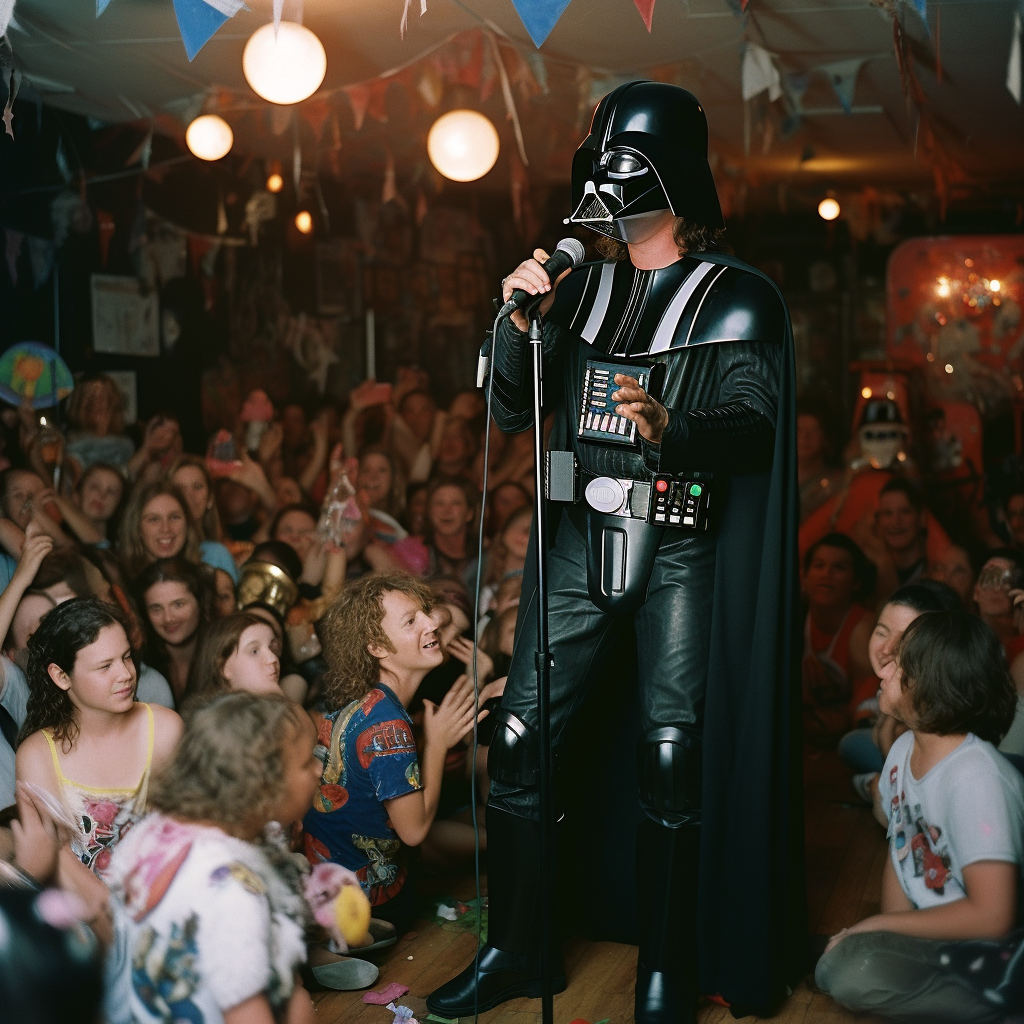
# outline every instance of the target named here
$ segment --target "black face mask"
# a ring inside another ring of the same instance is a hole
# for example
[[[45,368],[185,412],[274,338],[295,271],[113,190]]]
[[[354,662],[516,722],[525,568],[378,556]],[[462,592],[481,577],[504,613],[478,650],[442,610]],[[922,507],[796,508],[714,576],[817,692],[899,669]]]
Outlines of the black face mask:
[[[626,242],[639,241],[642,233],[646,235],[650,220],[661,218],[670,205],[653,166],[639,152],[625,148],[614,148],[599,155],[588,150],[577,153],[577,160],[591,162],[590,175],[584,186],[584,195],[568,222],[580,224],[607,236]]]

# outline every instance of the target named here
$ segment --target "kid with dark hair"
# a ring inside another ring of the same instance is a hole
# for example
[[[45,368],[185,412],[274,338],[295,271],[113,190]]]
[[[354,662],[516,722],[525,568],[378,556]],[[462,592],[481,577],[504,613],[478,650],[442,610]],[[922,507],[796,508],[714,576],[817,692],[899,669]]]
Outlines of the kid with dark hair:
[[[883,870],[881,912],[833,936],[815,972],[817,985],[851,1010],[876,1013],[897,1021],[927,1021],[931,1024],[1001,1021],[1014,1005],[1008,992],[1021,981],[1011,975],[1020,956],[1011,955],[1023,936],[1010,934],[1023,923],[1020,876],[1024,870],[1024,778],[994,747],[1009,727],[1017,701],[996,636],[982,621],[960,610],[924,613],[908,625],[881,677],[880,709],[908,726],[889,751],[879,787],[889,823],[889,854]]]
[[[42,620],[28,644],[29,702],[16,759],[17,779],[47,790],[64,803],[78,825],[79,835],[72,840],[72,850],[102,878],[109,865],[112,849],[145,811],[150,773],[169,757],[180,734],[181,721],[174,712],[160,706],[135,703],[137,676],[130,643],[119,615],[107,604],[95,598],[76,598],[55,607]]]

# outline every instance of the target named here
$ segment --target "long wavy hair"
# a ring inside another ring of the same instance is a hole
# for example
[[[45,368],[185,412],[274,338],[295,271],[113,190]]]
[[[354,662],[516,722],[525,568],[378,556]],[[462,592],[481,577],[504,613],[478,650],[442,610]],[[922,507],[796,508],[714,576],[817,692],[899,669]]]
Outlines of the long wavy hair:
[[[188,820],[215,822],[230,833],[253,832],[269,822],[284,793],[286,748],[310,724],[303,710],[282,695],[256,695],[241,691],[219,694],[194,706],[186,717],[184,731],[171,760],[152,777],[148,800],[152,808]]]
[[[67,405],[66,416],[72,429],[88,433],[95,433],[94,401],[101,396],[110,404],[110,421],[108,436],[122,434],[124,430],[125,399],[114,378],[104,374],[97,374],[85,377],[77,382]]]
[[[673,224],[673,238],[678,248],[680,257],[692,253],[711,251],[729,251],[729,247],[724,239],[725,229],[691,223],[685,217],[676,217]],[[617,260],[627,259],[628,247],[624,242],[602,235],[595,245],[600,253],[608,259]]]
[[[179,469],[186,466],[198,469],[204,476],[208,491],[209,501],[201,519],[196,524],[200,532],[201,540],[221,541],[222,531],[216,503],[214,499],[214,483],[207,466],[204,457],[195,454],[185,453],[176,458],[168,470],[166,476],[167,480],[174,482],[174,476]]]
[[[143,546],[141,534],[141,522],[144,511],[149,502],[158,496],[167,495],[173,498],[181,507],[186,523],[185,544],[178,556],[197,564],[200,560],[200,538],[199,531],[189,511],[188,505],[179,488],[169,480],[159,480],[135,487],[124,510],[119,531],[119,553],[130,577],[136,577],[153,559]]]
[[[114,625],[123,628],[127,639],[128,631],[122,616],[115,607],[94,597],[80,597],[62,603],[46,614],[29,640],[27,676],[30,691],[25,721],[20,736],[22,740],[31,734],[45,728],[52,730],[53,737],[66,752],[72,748],[79,732],[76,709],[69,693],[56,685],[49,673],[49,665],[57,665],[67,676],[72,676],[79,651],[95,642],[103,628]]]
[[[317,624],[317,632],[328,668],[324,682],[324,699],[332,710],[343,707],[365,695],[381,680],[379,660],[369,652],[369,646],[374,643],[394,652],[395,648],[382,626],[385,613],[383,601],[386,593],[393,592],[403,593],[418,601],[423,611],[429,613],[435,602],[434,594],[423,582],[406,573],[392,572],[366,575],[346,586],[339,597]]]

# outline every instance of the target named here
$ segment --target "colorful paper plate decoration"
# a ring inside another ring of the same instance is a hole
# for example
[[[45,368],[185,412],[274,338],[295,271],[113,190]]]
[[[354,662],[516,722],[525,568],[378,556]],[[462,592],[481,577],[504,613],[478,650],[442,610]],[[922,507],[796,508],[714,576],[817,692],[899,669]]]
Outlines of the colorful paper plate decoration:
[[[70,395],[74,387],[74,381],[70,370],[65,362],[53,348],[37,342],[22,342],[14,345],[0,356],[0,399],[16,406],[27,398],[36,409],[53,407]]]

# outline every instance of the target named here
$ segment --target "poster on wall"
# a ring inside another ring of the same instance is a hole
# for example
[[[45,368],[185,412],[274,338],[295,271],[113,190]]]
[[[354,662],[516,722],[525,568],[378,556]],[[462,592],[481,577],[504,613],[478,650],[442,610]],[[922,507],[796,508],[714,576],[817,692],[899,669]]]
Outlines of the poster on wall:
[[[158,297],[155,290],[143,295],[137,278],[95,274],[91,276],[93,344],[94,352],[131,356],[159,356],[159,314]]]

